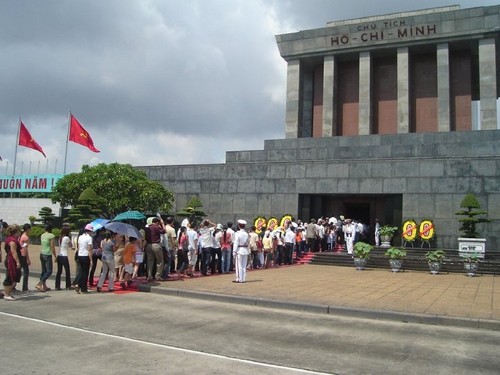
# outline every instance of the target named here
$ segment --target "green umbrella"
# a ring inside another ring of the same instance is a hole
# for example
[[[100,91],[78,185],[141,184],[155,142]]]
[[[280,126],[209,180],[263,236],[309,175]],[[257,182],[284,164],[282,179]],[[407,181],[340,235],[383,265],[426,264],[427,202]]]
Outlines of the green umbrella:
[[[142,220],[146,218],[146,216],[141,213],[141,212],[133,210],[129,210],[129,211],[124,212],[117,215],[113,220],[113,221],[132,220]]]

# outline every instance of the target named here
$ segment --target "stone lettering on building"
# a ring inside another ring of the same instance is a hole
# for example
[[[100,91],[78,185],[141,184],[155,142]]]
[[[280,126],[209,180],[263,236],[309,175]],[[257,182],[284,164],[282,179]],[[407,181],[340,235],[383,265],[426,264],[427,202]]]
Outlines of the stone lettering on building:
[[[433,24],[411,25],[404,19],[396,20],[367,23],[356,26],[355,31],[351,33],[338,34],[330,37],[329,41],[330,47],[336,48],[337,47],[352,46],[358,44],[370,43],[386,41],[393,41],[423,38],[438,34],[438,24]]]

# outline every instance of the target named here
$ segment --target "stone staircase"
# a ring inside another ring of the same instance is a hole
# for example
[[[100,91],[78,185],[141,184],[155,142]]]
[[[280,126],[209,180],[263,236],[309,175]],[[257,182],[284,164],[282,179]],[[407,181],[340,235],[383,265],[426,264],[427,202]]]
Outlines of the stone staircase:
[[[343,251],[341,252],[326,252],[314,253],[312,258],[309,264],[339,266],[354,267],[352,256]],[[425,253],[430,250],[427,248],[405,248],[407,255],[404,259],[401,271],[408,270],[425,271],[429,271]],[[446,256],[441,268],[441,273],[465,273],[463,263],[458,253],[458,250],[444,249]],[[485,274],[500,275],[500,253],[486,253],[485,259],[480,261],[478,274]],[[367,263],[367,268],[381,268],[390,269],[388,259],[385,255],[386,248],[375,247],[372,251]]]

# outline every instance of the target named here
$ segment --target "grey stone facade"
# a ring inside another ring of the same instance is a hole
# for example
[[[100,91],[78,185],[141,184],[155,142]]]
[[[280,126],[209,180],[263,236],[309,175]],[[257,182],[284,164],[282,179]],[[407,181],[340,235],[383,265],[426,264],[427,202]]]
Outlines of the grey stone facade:
[[[403,220],[411,218],[419,222],[424,219],[434,220],[437,233],[437,247],[456,248],[459,224],[454,212],[458,211],[460,202],[466,193],[475,193],[483,208],[489,212],[489,217],[497,220],[479,227],[487,239],[487,251],[499,250],[500,213],[500,130],[482,131],[383,135],[367,135],[363,136],[269,140],[265,142],[264,150],[227,152],[225,164],[141,167],[151,179],[160,181],[175,194],[175,210],[182,209],[193,195],[199,196],[204,204],[204,209],[213,220],[224,222],[244,218],[249,221],[260,215],[267,217],[274,216],[280,217],[288,213],[295,216],[303,214],[302,220],[309,220],[300,207],[300,195],[322,196],[327,195],[334,199],[346,196],[400,196],[402,201],[400,214],[395,215],[392,224],[400,226]],[[338,215],[343,212],[329,212],[325,207],[322,215]],[[371,213],[371,217],[384,211],[379,208]]]
[[[183,208],[192,196],[200,196],[205,211],[213,221],[224,222],[243,218],[250,222],[258,216],[279,218],[288,213],[307,222],[313,217],[345,214],[372,224],[377,217],[385,224],[401,226],[404,220],[413,219],[418,223],[425,219],[433,220],[438,235],[434,246],[447,249],[458,249],[459,223],[455,214],[466,193],[474,193],[493,221],[478,228],[487,240],[486,251],[500,251],[500,132],[497,128],[498,67],[497,48],[500,26],[500,6],[482,7],[461,10],[455,6],[335,22],[323,28],[276,36],[281,56],[288,62],[285,139],[265,141],[264,150],[227,152],[225,164],[141,167],[151,179],[159,181],[175,194],[174,212]],[[435,52],[437,120],[437,130],[417,132],[410,126],[411,102],[411,50],[425,48]],[[470,56],[471,86],[477,89],[467,89],[468,101],[480,99],[480,130],[452,131],[450,115],[451,105],[450,53],[458,49]],[[371,124],[373,116],[373,62],[378,53],[393,56],[395,60],[397,134],[374,134]],[[358,136],[338,136],[338,89],[339,62],[348,58],[359,63]],[[314,132],[313,99],[313,80],[322,76],[323,90],[319,95],[322,102],[321,132]]]

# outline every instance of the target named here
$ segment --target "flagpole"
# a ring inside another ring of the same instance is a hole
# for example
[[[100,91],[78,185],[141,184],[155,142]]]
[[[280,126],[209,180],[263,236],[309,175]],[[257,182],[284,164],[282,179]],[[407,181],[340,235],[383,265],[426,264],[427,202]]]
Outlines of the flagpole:
[[[19,139],[21,123],[21,116],[19,116],[18,130],[17,134],[17,138],[15,150],[14,166],[13,169],[13,175],[15,175],[16,169],[17,153],[18,149]]]
[[[68,119],[68,127],[67,134],[65,151],[64,164],[63,174],[65,175],[66,174],[67,158],[68,149],[69,139],[70,130],[71,120],[71,110],[69,110]]]

